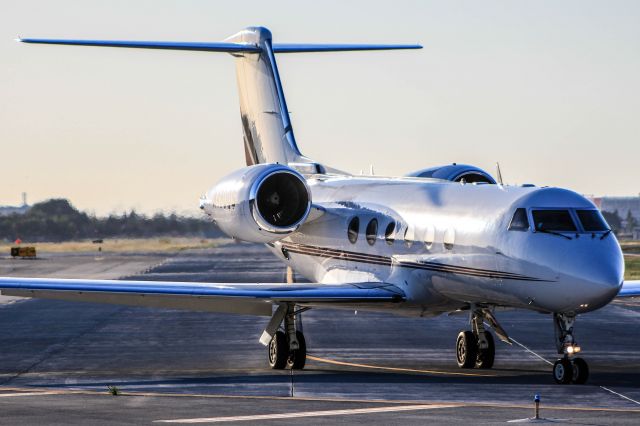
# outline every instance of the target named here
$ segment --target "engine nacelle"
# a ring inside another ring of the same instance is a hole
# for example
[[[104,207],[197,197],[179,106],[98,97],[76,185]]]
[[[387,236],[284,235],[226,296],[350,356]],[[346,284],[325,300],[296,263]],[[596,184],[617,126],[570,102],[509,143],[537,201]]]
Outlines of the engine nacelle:
[[[303,176],[291,168],[276,164],[258,164],[241,169],[225,177],[209,191],[201,203],[201,207],[216,223],[221,230],[231,237],[245,241],[265,243],[279,240],[298,229],[308,217],[311,206],[311,194]]]
[[[409,174],[407,176],[415,177],[434,178],[458,182],[464,181],[468,183],[483,183],[496,184],[495,180],[490,174],[479,168],[474,166],[454,163],[450,165],[440,166],[423,169]]]

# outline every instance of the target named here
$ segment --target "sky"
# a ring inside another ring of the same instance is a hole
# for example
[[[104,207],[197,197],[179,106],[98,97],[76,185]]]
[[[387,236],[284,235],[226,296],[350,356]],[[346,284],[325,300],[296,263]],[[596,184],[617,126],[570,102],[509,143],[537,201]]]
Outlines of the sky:
[[[640,187],[640,1],[322,1],[220,1],[188,0],[71,1],[0,0],[0,205],[19,205],[21,192],[27,192],[30,203],[54,197],[68,197],[76,207],[100,215],[132,209],[149,214],[160,210],[197,214],[199,197],[222,177],[245,164],[233,58],[223,53],[187,52],[33,45],[15,43],[15,37],[111,39],[180,41],[219,41],[248,26],[262,25],[272,30],[274,42],[381,43],[421,43],[425,48],[419,51],[294,54],[277,56],[278,64],[298,144],[303,154],[319,162],[357,174],[373,165],[376,175],[403,175],[422,168],[455,162],[474,164],[493,174],[499,161],[505,182],[560,186],[588,195],[638,195]]]

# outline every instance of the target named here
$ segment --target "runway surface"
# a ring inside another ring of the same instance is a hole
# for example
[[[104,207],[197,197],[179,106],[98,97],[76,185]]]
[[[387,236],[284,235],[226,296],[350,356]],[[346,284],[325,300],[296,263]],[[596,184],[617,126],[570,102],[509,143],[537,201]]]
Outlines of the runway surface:
[[[494,424],[531,416],[533,394],[542,395],[542,416],[577,424],[640,424],[640,303],[615,303],[599,311],[578,317],[575,334],[592,371],[588,385],[554,385],[548,362],[555,361],[552,322],[550,316],[520,311],[498,312],[498,319],[518,344],[509,346],[498,341],[494,370],[459,370],[455,364],[454,345],[458,331],[467,327],[467,315],[432,318],[403,318],[385,314],[315,309],[304,313],[303,323],[310,356],[305,371],[274,371],[267,368],[266,349],[257,342],[268,318],[39,300],[20,300],[0,307],[0,424],[90,424],[94,423],[131,424],[172,421],[194,423],[291,424],[305,421],[314,424],[359,423],[398,424],[456,424],[472,421],[476,424]],[[186,251],[168,257],[112,255],[58,255],[34,262],[0,259],[0,275],[46,275],[62,277],[65,271],[88,276],[111,269],[108,277],[150,269],[138,279],[231,282],[282,282],[285,268],[260,245],[230,244],[214,249]],[[116,386],[122,395],[115,397],[108,394],[107,386]]]

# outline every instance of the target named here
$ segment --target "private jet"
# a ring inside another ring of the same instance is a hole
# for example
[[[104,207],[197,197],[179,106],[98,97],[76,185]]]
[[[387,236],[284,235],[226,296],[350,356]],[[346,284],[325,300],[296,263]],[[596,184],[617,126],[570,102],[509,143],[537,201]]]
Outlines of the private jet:
[[[504,309],[526,309],[549,315],[555,331],[555,344],[559,356],[551,371],[557,384],[582,384],[588,380],[589,370],[574,335],[576,317],[607,305],[617,297],[640,297],[640,282],[623,282],[624,258],[618,241],[594,203],[567,189],[529,185],[508,185],[478,167],[456,163],[419,170],[397,177],[349,174],[304,156],[298,149],[276,61],[277,54],[407,49],[421,49],[421,45],[301,44],[274,43],[269,29],[251,26],[221,42],[186,42],[20,39],[23,43],[218,52],[226,52],[235,58],[246,164],[222,179],[200,198],[199,207],[229,238],[263,244],[291,270],[308,279],[310,283],[246,283],[238,284],[113,280],[26,278],[0,278],[0,290],[7,295],[229,313],[271,317],[259,341],[268,348],[268,363],[272,369],[303,369],[306,362],[306,341],[300,325],[305,310],[321,308],[380,311],[407,316],[430,317],[458,313],[469,316],[469,327],[458,334],[454,349],[459,368],[492,369],[495,356],[494,334],[507,344],[512,342],[495,314]]]

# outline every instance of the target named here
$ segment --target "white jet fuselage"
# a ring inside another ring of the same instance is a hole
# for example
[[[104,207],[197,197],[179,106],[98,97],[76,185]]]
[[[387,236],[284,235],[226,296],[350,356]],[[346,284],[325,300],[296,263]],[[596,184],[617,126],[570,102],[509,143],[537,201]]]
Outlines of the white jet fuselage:
[[[524,308],[545,312],[586,312],[604,306],[616,296],[622,284],[624,268],[622,252],[613,234],[579,231],[560,235],[535,232],[533,227],[525,230],[508,230],[516,208],[525,208],[530,218],[532,209],[595,209],[594,205],[582,196],[564,189],[463,183],[421,178],[333,177],[322,176],[307,178],[314,205],[327,211],[324,215],[302,225],[298,231],[268,247],[295,270],[311,281],[332,284],[346,282],[377,282],[394,284],[405,292],[408,301],[392,306],[408,315],[435,315],[474,304]],[[352,243],[348,236],[349,225],[354,217],[358,217],[357,239]]]

